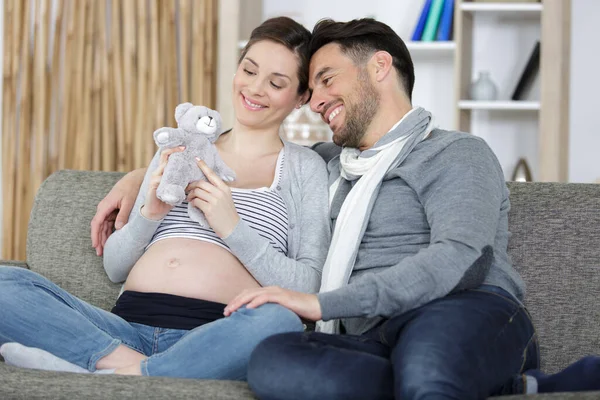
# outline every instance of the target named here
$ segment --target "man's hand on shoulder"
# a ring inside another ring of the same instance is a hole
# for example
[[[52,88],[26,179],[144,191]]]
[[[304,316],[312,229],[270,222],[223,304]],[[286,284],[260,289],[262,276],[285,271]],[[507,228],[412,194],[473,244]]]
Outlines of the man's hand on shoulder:
[[[321,320],[322,316],[320,303],[316,294],[310,294],[283,289],[279,287],[272,286],[262,288],[245,290],[229,302],[224,312],[225,316],[229,316],[235,311],[244,305],[248,308],[256,308],[265,303],[277,303],[287,308],[295,313],[302,318],[313,321]]]
[[[127,222],[143,180],[146,169],[137,169],[129,173],[119,180],[107,195],[98,205],[96,213],[91,222],[91,229],[92,247],[94,247],[98,256],[102,256],[105,243],[112,232],[113,228],[121,229]]]

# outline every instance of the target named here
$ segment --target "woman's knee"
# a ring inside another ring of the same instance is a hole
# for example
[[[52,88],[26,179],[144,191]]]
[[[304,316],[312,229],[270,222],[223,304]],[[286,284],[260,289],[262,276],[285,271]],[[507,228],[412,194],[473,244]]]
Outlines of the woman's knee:
[[[26,269],[16,267],[0,266],[0,308],[9,309],[18,309],[24,305],[23,298],[28,295],[28,291],[24,289],[22,283],[30,281],[32,272]]]
[[[32,283],[41,283],[47,279],[40,275],[27,269],[18,267],[0,266],[0,300],[5,307],[8,304],[13,304],[21,305],[23,302],[22,298],[30,296],[32,292],[30,289]]]
[[[21,285],[35,281],[41,278],[39,275],[27,269],[18,267],[0,266],[0,296],[4,294],[8,295],[10,292],[10,297],[12,297],[16,294],[23,292]]]
[[[18,267],[4,266],[0,266],[0,283],[19,281],[30,281],[33,277],[37,276],[37,274],[25,268]]]
[[[254,309],[249,309],[245,307],[238,310],[240,314],[251,317],[252,324],[262,330],[269,331],[270,335],[279,333],[292,332],[299,332],[303,331],[303,324],[299,317],[292,311],[278,304],[268,303],[260,306]]]

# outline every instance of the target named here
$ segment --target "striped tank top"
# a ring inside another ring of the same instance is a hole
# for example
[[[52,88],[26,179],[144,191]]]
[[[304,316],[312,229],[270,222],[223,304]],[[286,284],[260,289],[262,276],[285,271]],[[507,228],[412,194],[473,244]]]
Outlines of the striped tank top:
[[[254,189],[231,188],[232,198],[239,216],[244,221],[261,236],[268,240],[274,249],[287,255],[288,223],[288,217],[286,204],[278,191],[284,163],[284,150],[282,149],[278,156],[274,179],[270,187],[265,187]],[[188,202],[185,201],[172,209],[163,220],[154,234],[150,243],[146,249],[159,240],[176,237],[201,240],[216,244],[230,251],[222,239],[218,237],[210,227],[202,227],[196,222],[190,219],[187,212]]]

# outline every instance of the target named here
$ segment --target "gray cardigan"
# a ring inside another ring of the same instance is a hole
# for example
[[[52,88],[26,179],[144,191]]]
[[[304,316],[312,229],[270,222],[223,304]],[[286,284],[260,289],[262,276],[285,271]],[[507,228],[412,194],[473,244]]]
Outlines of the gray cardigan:
[[[289,142],[284,142],[285,161],[280,183],[277,187],[286,204],[288,213],[288,256],[284,255],[272,247],[268,240],[262,237],[241,219],[231,234],[223,239],[233,253],[262,286],[274,285],[298,291],[316,293],[320,285],[321,273],[330,242],[330,221],[328,217],[328,195],[326,166],[322,158],[312,150]],[[104,268],[112,282],[123,282],[134,265],[141,256],[161,221],[153,221],[142,216],[139,211],[144,202],[150,175],[157,167],[159,160],[158,152],[151,162],[141,187],[127,224],[109,237],[104,250]]]

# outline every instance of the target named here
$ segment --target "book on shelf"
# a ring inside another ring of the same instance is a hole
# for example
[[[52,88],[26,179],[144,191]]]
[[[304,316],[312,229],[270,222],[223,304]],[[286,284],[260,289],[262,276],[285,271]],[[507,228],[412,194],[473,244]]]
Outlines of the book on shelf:
[[[418,21],[412,36],[411,39],[413,41],[420,41],[424,30],[427,19],[428,14],[433,0],[426,0],[423,7]]]
[[[435,39],[444,5],[444,0],[433,0],[425,26],[421,40],[424,41],[434,41]]]
[[[453,20],[454,0],[445,0],[444,7],[441,15],[440,20],[437,36],[437,41],[447,41],[451,40]]]
[[[540,41],[538,40],[535,45],[530,55],[526,65],[521,74],[517,84],[514,90],[511,98],[516,101],[518,100],[522,100],[526,94],[530,89],[539,71],[540,59]]]
[[[452,34],[453,17],[454,9],[454,0],[425,0],[418,20],[411,38],[412,41],[447,41],[451,40]]]

